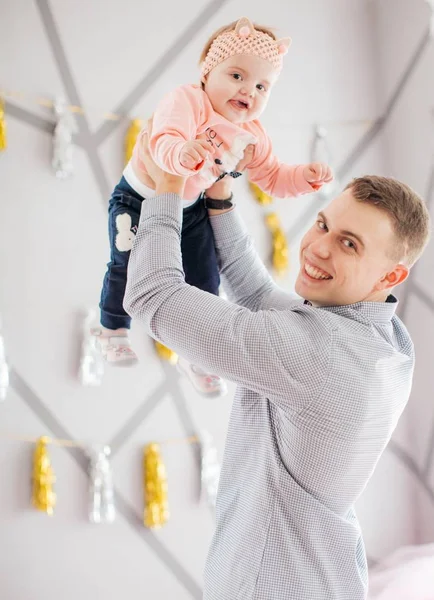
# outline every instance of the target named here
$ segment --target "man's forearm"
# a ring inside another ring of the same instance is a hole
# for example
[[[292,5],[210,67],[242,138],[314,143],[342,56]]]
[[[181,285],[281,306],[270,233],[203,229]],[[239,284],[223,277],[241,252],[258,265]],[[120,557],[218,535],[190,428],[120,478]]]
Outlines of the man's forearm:
[[[183,195],[185,184],[185,179],[178,176],[167,173],[156,182],[156,195],[170,194],[171,193],[176,194],[182,197]]]

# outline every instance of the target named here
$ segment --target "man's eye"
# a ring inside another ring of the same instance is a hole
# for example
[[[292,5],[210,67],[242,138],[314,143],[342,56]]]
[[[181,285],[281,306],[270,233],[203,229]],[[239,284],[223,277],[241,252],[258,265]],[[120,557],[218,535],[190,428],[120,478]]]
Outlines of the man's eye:
[[[353,241],[349,240],[350,239],[345,239],[344,242],[344,246],[345,244],[348,248],[356,250],[356,246]]]

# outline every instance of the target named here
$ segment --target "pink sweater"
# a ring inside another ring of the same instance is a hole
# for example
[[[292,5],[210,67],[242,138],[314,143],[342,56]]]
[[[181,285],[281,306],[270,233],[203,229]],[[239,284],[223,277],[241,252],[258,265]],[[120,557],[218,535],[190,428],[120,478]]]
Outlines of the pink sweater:
[[[212,185],[221,173],[233,171],[241,158],[245,149],[248,144],[255,144],[254,158],[248,166],[249,180],[255,183],[266,193],[280,198],[316,191],[303,177],[304,165],[295,166],[283,164],[273,155],[271,141],[258,120],[240,124],[234,124],[215,112],[206,93],[198,85],[184,85],[166,95],[155,112],[153,122],[153,132],[150,142],[150,150],[156,163],[167,172],[188,177],[186,184],[184,198],[189,201],[197,198],[200,193]],[[184,142],[195,139],[207,139],[213,152],[197,171],[185,168],[179,161],[180,152]],[[145,183],[143,176],[147,172],[140,158],[143,130],[138,136],[131,161],[133,170],[138,179]],[[221,160],[221,165],[215,163],[216,158]]]

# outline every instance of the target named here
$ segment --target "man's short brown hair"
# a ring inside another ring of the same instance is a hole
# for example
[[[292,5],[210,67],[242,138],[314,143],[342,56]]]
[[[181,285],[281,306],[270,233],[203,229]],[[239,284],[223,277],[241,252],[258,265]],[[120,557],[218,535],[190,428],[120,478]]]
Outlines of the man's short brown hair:
[[[365,202],[374,205],[387,214],[391,220],[397,243],[392,253],[392,258],[410,267],[418,260],[429,240],[430,234],[430,216],[424,201],[407,185],[391,177],[375,176],[364,176],[352,180],[345,189],[350,189],[356,201]]]

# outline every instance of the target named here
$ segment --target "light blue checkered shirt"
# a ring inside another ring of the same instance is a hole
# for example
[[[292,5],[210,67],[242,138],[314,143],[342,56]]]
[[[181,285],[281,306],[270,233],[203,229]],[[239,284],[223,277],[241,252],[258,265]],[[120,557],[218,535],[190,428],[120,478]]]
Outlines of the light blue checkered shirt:
[[[315,308],[285,293],[275,285],[257,255],[236,210],[211,219],[220,261],[223,285],[230,302],[185,284],[180,251],[181,201],[176,195],[169,194],[144,201],[140,223],[130,259],[125,307],[131,316],[145,324],[150,334],[192,362],[238,384],[229,425],[217,503],[217,524],[205,570],[204,600],[363,600],[367,594],[367,571],[364,547],[354,505],[367,483],[395,427],[410,394],[414,363],[413,345],[405,328],[395,313],[397,302],[363,302],[347,306]]]

